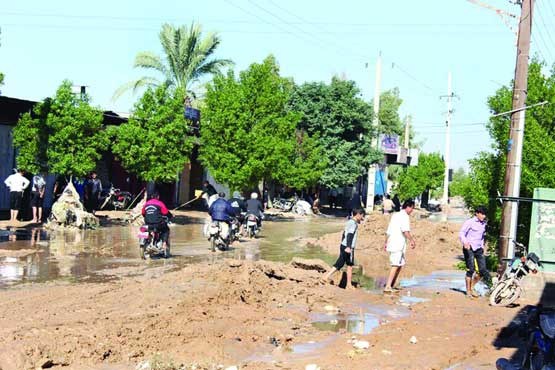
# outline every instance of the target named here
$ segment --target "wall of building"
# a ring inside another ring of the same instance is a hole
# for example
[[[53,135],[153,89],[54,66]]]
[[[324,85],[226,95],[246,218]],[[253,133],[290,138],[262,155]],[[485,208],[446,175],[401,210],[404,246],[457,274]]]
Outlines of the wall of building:
[[[0,124],[0,210],[9,210],[9,189],[5,186],[4,181],[7,177],[13,173],[13,169],[15,166],[14,150],[12,142],[12,130],[13,126],[9,125]]]

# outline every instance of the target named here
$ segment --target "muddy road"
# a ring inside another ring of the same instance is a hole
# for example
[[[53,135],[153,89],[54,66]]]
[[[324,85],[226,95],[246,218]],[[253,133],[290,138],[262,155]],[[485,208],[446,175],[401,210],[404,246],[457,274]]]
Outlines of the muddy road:
[[[380,249],[383,242],[384,219],[372,215],[361,229],[357,259],[362,266],[355,279],[360,289],[349,291],[321,282],[322,272],[297,268],[289,263],[293,257],[318,258],[333,263],[343,219],[326,218],[265,223],[262,238],[235,243],[229,252],[210,253],[201,233],[201,219],[186,225],[172,225],[172,259],[142,262],[139,258],[135,228],[115,225],[93,231],[46,234],[42,229],[4,230],[0,233],[0,368],[4,370],[48,368],[90,369],[183,368],[211,369],[234,366],[243,369],[303,369],[314,363],[324,369],[491,369],[497,357],[511,357],[516,353],[518,344],[506,329],[514,326],[527,302],[522,300],[520,307],[502,309],[489,307],[485,299],[469,300],[460,291],[464,285],[464,273],[452,270],[458,254],[458,244],[452,237],[458,225],[414,220],[414,234],[425,246],[411,253],[402,283],[405,288],[400,294],[385,297],[381,292],[387,255]],[[354,349],[355,340],[368,341],[368,348]]]

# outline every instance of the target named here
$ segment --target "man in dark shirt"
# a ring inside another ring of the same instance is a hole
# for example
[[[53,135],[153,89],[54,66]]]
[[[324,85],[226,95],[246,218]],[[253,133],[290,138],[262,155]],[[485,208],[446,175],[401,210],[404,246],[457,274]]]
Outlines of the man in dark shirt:
[[[226,240],[229,235],[230,225],[232,220],[235,216],[235,212],[229,202],[225,200],[225,193],[216,194],[218,197],[211,205],[208,212],[210,215],[213,221],[219,221],[221,228],[221,237]]]
[[[256,216],[257,217],[258,227],[261,227],[261,223],[263,216],[264,218],[263,212],[264,210],[262,204],[258,198],[258,194],[254,192],[251,195],[251,199],[247,200],[247,214],[251,214]]]
[[[169,238],[170,231],[167,222],[172,216],[164,203],[160,201],[158,192],[154,191],[151,195],[151,198],[143,205],[142,212],[145,224],[157,228],[160,233],[161,240],[163,241],[163,248],[166,249],[170,245]]]

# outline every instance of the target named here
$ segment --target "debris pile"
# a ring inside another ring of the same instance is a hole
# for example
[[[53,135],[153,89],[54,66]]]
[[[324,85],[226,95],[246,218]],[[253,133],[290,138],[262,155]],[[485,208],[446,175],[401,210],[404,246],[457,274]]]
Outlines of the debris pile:
[[[61,227],[72,227],[84,229],[88,228],[93,229],[99,226],[99,219],[92,214],[87,212],[80,201],[80,197],[72,183],[70,182],[66,187],[60,197],[52,206],[51,214],[46,225],[47,228],[53,229]]]

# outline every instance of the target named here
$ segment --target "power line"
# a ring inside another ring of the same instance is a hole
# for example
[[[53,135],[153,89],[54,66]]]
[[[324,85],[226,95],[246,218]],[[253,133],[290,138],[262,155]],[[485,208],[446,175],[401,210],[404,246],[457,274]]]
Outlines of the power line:
[[[552,38],[548,28],[545,22],[541,10],[540,12],[537,5],[537,9],[535,13],[536,14],[537,14],[540,21],[543,25],[545,30],[545,33],[549,39],[549,41],[552,43],[548,44],[546,42],[546,46],[553,45],[555,45],[555,43]],[[550,55],[554,55],[551,52],[551,48],[549,47],[548,46],[548,51]],[[540,37],[542,37],[541,34],[540,32]],[[541,2],[538,2],[538,6],[539,4]]]

